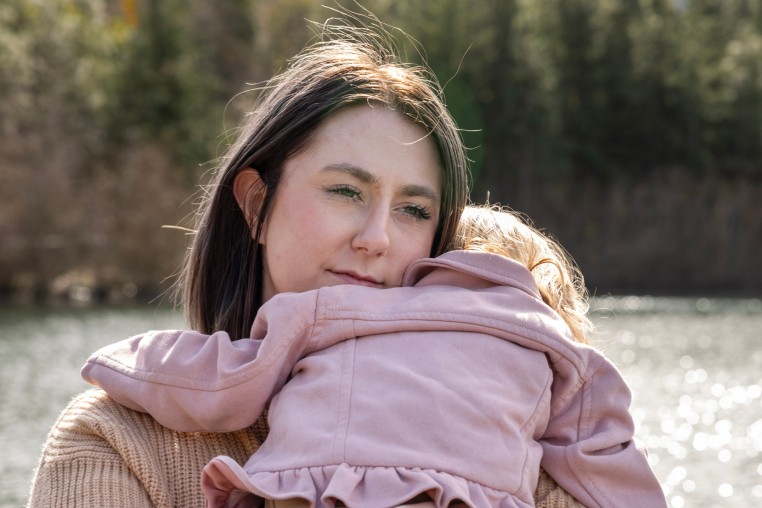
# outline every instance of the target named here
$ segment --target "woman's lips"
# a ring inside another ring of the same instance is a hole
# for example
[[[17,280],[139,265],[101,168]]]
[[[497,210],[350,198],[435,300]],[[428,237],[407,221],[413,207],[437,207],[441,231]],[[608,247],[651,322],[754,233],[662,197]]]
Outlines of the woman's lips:
[[[339,278],[344,284],[350,284],[376,288],[382,288],[383,284],[371,278],[349,272],[332,272],[335,276]]]

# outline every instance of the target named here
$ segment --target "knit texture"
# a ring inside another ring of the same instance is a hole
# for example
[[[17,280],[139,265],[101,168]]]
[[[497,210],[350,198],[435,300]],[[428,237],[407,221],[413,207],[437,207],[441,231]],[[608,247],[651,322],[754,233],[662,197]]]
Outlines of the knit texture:
[[[90,390],[76,397],[63,412],[48,435],[30,493],[29,507],[89,507],[140,508],[203,507],[206,503],[198,481],[202,468],[215,456],[226,455],[243,464],[266,437],[268,430],[265,415],[247,429],[229,433],[181,433],[163,427],[147,414],[136,412],[118,404],[101,390]],[[572,508],[583,507],[542,470],[535,496],[539,508]]]

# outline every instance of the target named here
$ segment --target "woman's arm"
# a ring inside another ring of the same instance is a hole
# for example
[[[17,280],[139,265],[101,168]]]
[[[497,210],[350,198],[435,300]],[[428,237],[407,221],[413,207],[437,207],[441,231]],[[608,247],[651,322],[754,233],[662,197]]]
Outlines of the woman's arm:
[[[227,455],[242,463],[256,450],[267,434],[266,418],[262,418],[254,425],[238,432],[223,434],[175,432],[162,426],[148,415],[136,412],[118,404],[100,390],[91,390],[76,397],[61,415],[48,436],[32,486],[28,507],[37,507],[106,506],[110,507],[169,508],[179,506],[198,507],[206,505],[199,483],[200,473],[205,464],[215,456]]]
[[[578,501],[554,481],[545,471],[541,469],[537,487],[534,494],[536,508],[585,508],[585,506]]]

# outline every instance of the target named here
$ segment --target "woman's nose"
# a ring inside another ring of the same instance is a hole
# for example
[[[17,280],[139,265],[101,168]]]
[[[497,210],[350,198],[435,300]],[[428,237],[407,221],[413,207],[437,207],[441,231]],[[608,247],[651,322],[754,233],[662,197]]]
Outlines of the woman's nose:
[[[389,228],[389,216],[383,209],[378,209],[370,213],[361,221],[357,231],[352,240],[352,247],[356,250],[362,251],[370,255],[381,255],[386,252],[390,245]]]

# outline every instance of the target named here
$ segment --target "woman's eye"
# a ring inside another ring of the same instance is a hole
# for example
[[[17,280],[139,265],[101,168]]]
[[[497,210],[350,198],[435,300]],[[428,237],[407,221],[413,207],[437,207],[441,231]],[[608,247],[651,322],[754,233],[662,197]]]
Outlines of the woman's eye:
[[[357,188],[347,185],[340,185],[334,186],[326,187],[326,191],[333,194],[352,199],[358,199],[360,196],[360,192]]]
[[[428,220],[431,218],[431,214],[426,207],[418,205],[408,205],[403,208],[403,212],[419,220]]]

